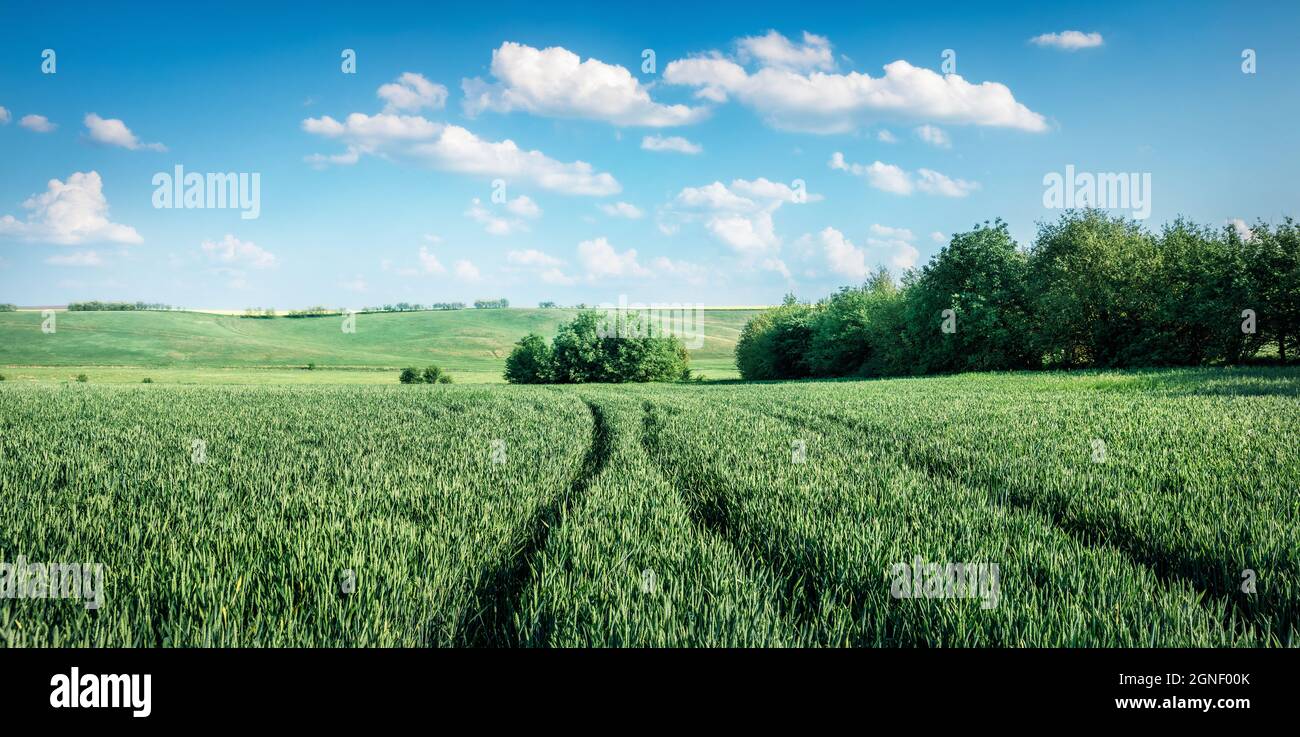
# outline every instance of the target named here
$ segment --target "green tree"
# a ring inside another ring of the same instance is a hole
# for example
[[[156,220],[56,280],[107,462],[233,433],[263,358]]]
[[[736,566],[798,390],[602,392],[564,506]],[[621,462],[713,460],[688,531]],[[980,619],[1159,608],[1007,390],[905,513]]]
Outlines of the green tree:
[[[443,370],[438,365],[429,365],[421,372],[421,379],[423,383],[432,384],[436,384],[443,374]]]
[[[810,375],[808,356],[812,335],[812,322],[815,312],[813,307],[787,299],[787,303],[764,311],[750,320],[742,331],[735,348],[736,364],[742,378],[753,380],[786,379],[804,378]]]
[[[997,220],[980,224],[970,231],[957,234],[921,269],[908,290],[906,341],[909,345],[913,370],[917,373],[1000,370],[1029,368],[1038,364],[1030,339],[1032,328],[1026,290],[1028,256],[1017,247],[1005,222]],[[945,322],[951,331],[944,331]]]
[[[419,369],[413,368],[404,368],[401,373],[399,379],[402,384],[408,384],[423,383],[423,378]]]
[[[659,334],[652,325],[634,314],[622,313],[611,315],[592,310],[581,312],[571,321],[560,326],[552,347],[553,381],[560,383],[677,381],[689,378],[688,353],[676,336]]]
[[[1253,303],[1245,308],[1256,310],[1257,328],[1262,339],[1276,344],[1279,357],[1284,362],[1300,354],[1300,225],[1290,218],[1286,218],[1278,227],[1270,228],[1261,222],[1251,230],[1251,237],[1244,242],[1249,301]]]
[[[1135,222],[1095,210],[1067,211],[1057,222],[1041,224],[1029,258],[1028,292],[1031,296],[1035,350],[1049,365],[1067,368],[1085,366],[1120,366],[1144,363],[1145,358],[1139,349],[1141,338],[1148,330],[1146,323],[1155,312],[1156,295],[1142,288],[1140,275],[1159,270],[1159,255],[1154,239]]]
[[[886,269],[881,268],[861,287],[845,287],[821,303],[811,317],[809,325],[810,335],[806,361],[809,372],[816,376],[839,376],[887,373],[890,361],[887,357],[898,337],[880,328],[896,323],[896,310],[903,297]]]
[[[1133,289],[1152,298],[1152,306],[1137,341],[1129,351],[1129,363],[1155,365],[1196,365],[1221,362],[1235,362],[1257,350],[1259,341],[1241,330],[1241,311],[1249,307],[1248,282],[1242,241],[1231,227],[1217,231],[1180,218],[1163,229],[1156,241],[1159,256],[1153,269],[1133,275]]]
[[[518,341],[507,358],[504,377],[509,383],[524,384],[544,384],[553,383],[555,379],[554,361],[551,349],[543,337],[535,333],[530,333]]]

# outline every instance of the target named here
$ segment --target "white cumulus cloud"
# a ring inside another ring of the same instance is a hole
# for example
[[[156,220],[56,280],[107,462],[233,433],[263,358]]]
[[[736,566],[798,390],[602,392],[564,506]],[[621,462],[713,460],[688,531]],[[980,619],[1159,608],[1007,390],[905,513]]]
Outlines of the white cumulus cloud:
[[[622,187],[611,174],[596,171],[585,161],[562,162],[551,158],[539,151],[522,149],[513,140],[493,141],[484,140],[463,127],[435,122],[419,116],[384,113],[369,115],[360,112],[350,114],[342,122],[328,115],[303,120],[301,126],[305,132],[344,144],[347,152],[333,155],[315,154],[306,158],[309,164],[320,167],[329,164],[353,164],[364,154],[388,159],[409,161],[443,171],[504,178],[534,184],[548,190],[577,195],[605,196],[618,193]]]
[[[88,113],[84,118],[84,122],[91,140],[102,144],[121,147],[130,150],[148,150],[164,152],[168,149],[162,143],[142,143],[121,119],[105,119],[95,113]]]
[[[630,219],[640,219],[644,214],[642,210],[634,205],[626,202],[617,202],[613,204],[604,204],[600,206],[602,211],[607,215],[611,217],[620,217]]]
[[[674,152],[693,155],[703,152],[702,146],[679,136],[664,137],[656,135],[644,136],[641,143],[641,149],[659,152]]]
[[[1041,47],[1049,47],[1069,51],[1074,51],[1102,46],[1104,42],[1102,35],[1096,32],[1087,33],[1074,30],[1068,30],[1057,33],[1045,33],[1031,38],[1030,42]]]
[[[664,127],[695,123],[707,115],[707,108],[663,104],[652,101],[648,90],[626,68],[591,58],[583,60],[576,54],[562,47],[536,48],[513,42],[506,42],[493,52],[490,72],[497,82],[489,83],[479,78],[462,80],[465,112],[473,117],[485,110],[504,112],[519,110],[543,116],[599,120],[622,126]]]
[[[29,114],[21,118],[19,122],[20,126],[38,133],[48,133],[53,131],[57,128],[57,124],[52,123],[45,116],[34,114]]]
[[[1006,85],[990,81],[974,84],[955,74],[943,74],[899,60],[885,64],[883,75],[876,77],[855,71],[844,74],[827,71],[792,68],[790,60],[777,65],[778,54],[757,55],[751,50],[732,59],[717,52],[670,62],[663,72],[664,82],[696,88],[696,96],[718,103],[732,98],[758,112],[771,125],[778,128],[817,133],[839,133],[853,130],[869,120],[885,117],[919,118],[948,123],[1010,128],[1036,132],[1047,130],[1046,119],[1017,100]],[[769,32],[767,42],[773,49],[781,46]],[[750,63],[758,67],[751,71],[742,65]]]
[[[798,72],[807,72],[815,70],[830,71],[835,67],[832,48],[828,38],[807,32],[803,32],[803,43],[795,44],[775,30],[770,30],[766,35],[741,38],[737,43],[739,60],[746,62],[755,62],[762,66]]]
[[[629,249],[619,252],[604,236],[578,243],[579,260],[585,269],[588,279],[594,280],[606,277],[646,277],[651,273],[638,262],[636,249]]]
[[[211,261],[232,266],[245,266],[257,269],[274,268],[278,262],[276,256],[250,241],[243,241],[227,233],[221,241],[203,241],[200,248]]]
[[[942,148],[951,148],[951,141],[947,133],[943,129],[927,124],[916,128],[916,135],[923,141],[934,146]]]
[[[0,216],[0,236],[10,236],[24,240],[69,245],[100,241],[140,244],[143,240],[135,228],[109,221],[109,208],[100,175],[96,171],[72,173],[65,182],[55,179],[48,180],[46,192],[32,196],[23,202],[23,207],[29,211],[26,220],[19,220],[10,215]]]
[[[419,73],[405,72],[394,82],[385,84],[379,87],[376,95],[385,101],[384,113],[392,113],[402,111],[418,111],[425,108],[436,110],[444,108],[449,93],[445,86],[431,82]]]
[[[980,187],[979,183],[953,178],[931,169],[922,168],[913,173],[892,164],[876,161],[868,165],[847,162],[842,152],[834,152],[828,163],[830,168],[866,178],[872,188],[900,195],[909,195],[916,191],[934,195],[958,198],[966,196]]]

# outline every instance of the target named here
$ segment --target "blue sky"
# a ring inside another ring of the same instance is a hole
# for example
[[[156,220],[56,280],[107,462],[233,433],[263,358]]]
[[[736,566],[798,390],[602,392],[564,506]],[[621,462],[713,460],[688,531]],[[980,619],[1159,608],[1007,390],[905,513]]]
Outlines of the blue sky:
[[[199,13],[173,4],[0,6],[0,302],[36,305],[87,299],[142,300],[205,308],[347,306],[507,297],[515,304],[675,301],[721,305],[773,303],[788,291],[815,299],[883,264],[896,271],[925,262],[952,233],[1000,216],[1027,246],[1038,222],[1060,214],[1043,206],[1044,176],[1051,172],[1150,173],[1150,227],[1183,214],[1207,224],[1300,215],[1296,180],[1300,9],[1292,3],[1086,3],[1064,8],[1038,3],[917,5],[796,3],[583,5],[490,3],[469,8],[371,2],[313,6],[225,3]],[[188,172],[259,174],[259,217],[246,220],[237,209],[156,209],[154,175],[180,166]],[[356,74],[342,71],[344,48],[356,51]],[[55,50],[55,74],[42,73],[42,51]],[[1242,72],[1244,49],[1255,51],[1256,73]],[[654,73],[641,71],[646,48],[655,53]]]

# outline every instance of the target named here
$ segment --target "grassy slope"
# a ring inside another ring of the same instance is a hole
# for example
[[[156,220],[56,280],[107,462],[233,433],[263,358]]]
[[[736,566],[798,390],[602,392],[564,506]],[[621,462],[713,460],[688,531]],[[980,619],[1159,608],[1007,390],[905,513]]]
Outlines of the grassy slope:
[[[343,334],[339,317],[261,320],[194,312],[58,312],[56,334],[42,334],[39,312],[0,313],[0,366],[44,368],[14,369],[15,379],[64,380],[83,367],[120,367],[111,371],[95,371],[91,381],[138,381],[146,374],[156,381],[190,383],[226,383],[299,381],[354,383],[389,382],[390,375],[350,371],[345,375],[328,369],[388,369],[436,362],[465,381],[498,381],[511,345],[530,330],[551,338],[559,324],[577,313],[572,310],[511,309],[357,315],[356,333]],[[692,366],[713,378],[735,377],[732,354],[739,332],[755,311],[730,309],[705,312],[705,346],[692,352]],[[325,370],[311,373],[298,371],[248,372],[227,369],[281,369],[301,367],[310,362]]]

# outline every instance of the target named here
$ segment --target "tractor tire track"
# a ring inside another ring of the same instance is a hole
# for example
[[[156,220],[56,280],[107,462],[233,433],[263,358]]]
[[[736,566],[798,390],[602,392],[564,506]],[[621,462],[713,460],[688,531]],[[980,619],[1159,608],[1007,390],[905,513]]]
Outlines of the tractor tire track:
[[[1112,513],[1092,515],[1088,520],[1069,515],[1069,502],[1054,495],[1039,495],[1015,485],[1002,482],[988,474],[976,474],[974,478],[964,478],[956,466],[910,445],[895,444],[892,448],[900,464],[931,479],[953,482],[984,492],[991,504],[1035,514],[1086,548],[1113,550],[1135,565],[1148,570],[1159,580],[1166,583],[1185,583],[1198,593],[1204,607],[1206,597],[1225,602],[1230,606],[1224,624],[1230,626],[1230,619],[1274,627],[1275,636],[1286,632],[1297,620],[1297,613],[1283,602],[1269,601],[1248,602],[1237,596],[1236,583],[1225,572],[1220,559],[1146,543],[1123,519]],[[817,413],[816,418],[863,436],[878,431],[880,427],[835,416]],[[774,418],[815,431],[819,428],[808,419],[773,407],[765,411]]]
[[[610,432],[602,410],[592,401],[583,399],[593,420],[589,447],[578,472],[565,490],[539,511],[529,524],[521,545],[515,553],[506,558],[484,578],[473,594],[473,606],[458,628],[460,646],[479,647],[545,646],[552,628],[545,622],[517,622],[518,613],[524,611],[521,601],[536,572],[537,565],[553,529],[564,523],[572,509],[583,500],[591,483],[604,470],[610,455]]]
[[[783,554],[778,548],[756,544],[745,534],[724,494],[718,490],[725,487],[722,478],[710,469],[692,469],[698,480],[692,484],[693,490],[687,488],[679,472],[663,460],[664,449],[660,444],[659,422],[654,416],[657,407],[646,401],[641,439],[647,455],[677,492],[686,508],[689,517],[699,533],[722,541],[732,549],[739,560],[748,562],[759,578],[768,577],[780,587],[776,599],[782,618],[789,622],[797,636],[815,637],[820,628],[817,618],[825,597],[817,582],[821,577],[794,558]],[[857,601],[850,605],[853,617],[859,620],[865,613],[865,602]],[[855,646],[864,646],[878,643],[864,641],[846,643]],[[821,642],[822,645],[843,644]]]

